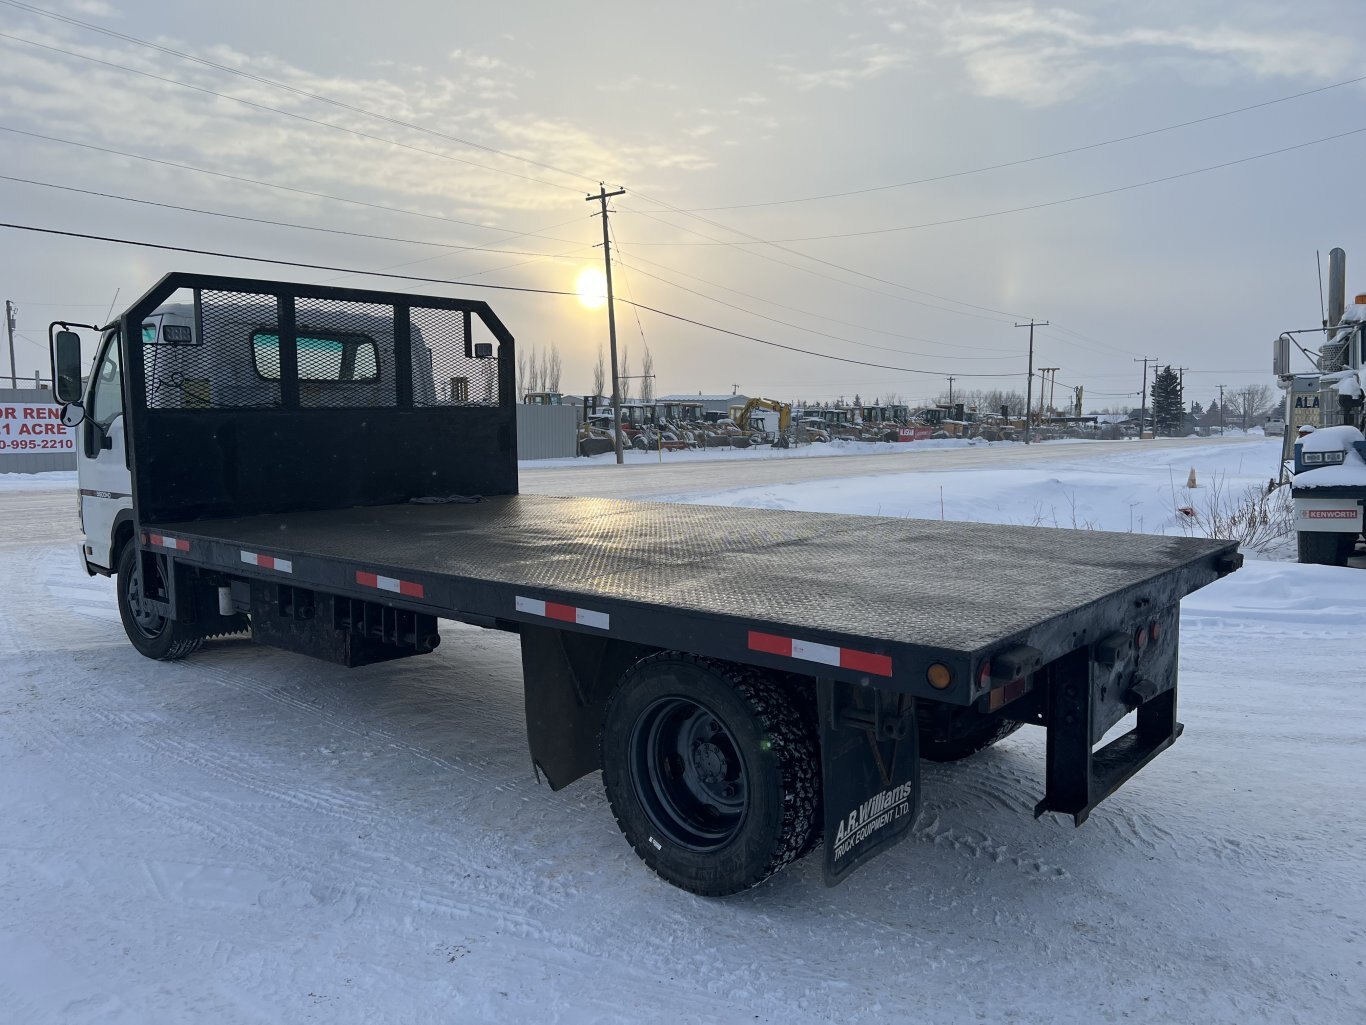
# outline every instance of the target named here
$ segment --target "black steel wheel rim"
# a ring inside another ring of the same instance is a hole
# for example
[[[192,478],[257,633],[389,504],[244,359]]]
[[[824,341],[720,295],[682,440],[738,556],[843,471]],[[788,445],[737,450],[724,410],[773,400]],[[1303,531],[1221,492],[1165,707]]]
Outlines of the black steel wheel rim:
[[[654,827],[675,845],[697,852],[711,852],[726,846],[741,828],[748,811],[748,779],[740,749],[729,729],[710,709],[688,698],[676,696],[657,699],[638,716],[630,736],[631,781],[635,796]]]
[[[151,640],[158,637],[164,629],[165,623],[164,617],[148,608],[142,597],[138,582],[138,574],[135,567],[128,575],[126,590],[126,598],[135,628],[144,636]]]

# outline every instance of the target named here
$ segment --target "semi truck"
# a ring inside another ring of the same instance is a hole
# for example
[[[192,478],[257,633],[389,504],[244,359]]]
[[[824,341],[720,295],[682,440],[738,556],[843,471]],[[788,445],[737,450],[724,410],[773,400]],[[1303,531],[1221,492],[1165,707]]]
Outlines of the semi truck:
[[[1240,566],[1233,541],[519,494],[516,455],[515,339],[489,306],[480,301],[172,272],[100,331],[93,373],[84,387],[79,335],[61,321],[50,330],[56,395],[78,438],[82,557],[88,573],[114,576],[120,617],[131,645],[150,660],[186,659],[215,638],[248,632],[252,641],[349,667],[429,654],[442,643],[442,619],[514,634],[520,645],[528,742],[534,771],[557,790],[599,770],[614,819],[644,864],[669,883],[711,897],[743,891],[817,849],[830,886],[909,835],[921,801],[921,761],[966,758],[1027,724],[1047,734],[1036,814],[1063,813],[1077,824],[1177,739],[1179,601]],[[487,686],[454,655],[451,686]]]
[[[1366,407],[1362,369],[1362,338],[1366,317],[1366,294],[1357,294],[1351,303],[1346,302],[1345,252],[1339,247],[1330,251],[1329,298],[1321,344],[1316,352],[1305,350],[1314,362],[1313,373],[1292,372],[1290,349],[1292,335],[1314,331],[1283,332],[1276,342],[1272,363],[1282,388],[1286,390],[1287,453],[1292,461],[1291,489],[1297,535],[1298,559],[1300,563],[1345,566],[1354,554],[1366,523]]]

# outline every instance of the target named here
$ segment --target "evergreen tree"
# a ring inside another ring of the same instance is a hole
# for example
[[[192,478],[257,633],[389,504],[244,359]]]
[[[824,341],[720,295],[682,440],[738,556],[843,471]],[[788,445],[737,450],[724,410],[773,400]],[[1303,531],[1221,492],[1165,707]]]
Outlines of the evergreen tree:
[[[1184,405],[1180,380],[1178,374],[1168,365],[1157,374],[1151,389],[1154,430],[1156,436],[1174,436],[1180,433],[1183,419]]]

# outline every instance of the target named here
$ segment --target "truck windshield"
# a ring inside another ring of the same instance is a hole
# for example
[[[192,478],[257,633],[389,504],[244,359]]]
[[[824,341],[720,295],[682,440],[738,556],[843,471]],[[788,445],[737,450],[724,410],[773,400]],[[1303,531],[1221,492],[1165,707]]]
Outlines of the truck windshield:
[[[317,333],[297,336],[299,380],[315,382],[374,382],[378,375],[377,349],[374,340],[364,335]],[[266,380],[279,380],[279,336],[274,332],[257,331],[252,334],[252,355],[257,373]]]

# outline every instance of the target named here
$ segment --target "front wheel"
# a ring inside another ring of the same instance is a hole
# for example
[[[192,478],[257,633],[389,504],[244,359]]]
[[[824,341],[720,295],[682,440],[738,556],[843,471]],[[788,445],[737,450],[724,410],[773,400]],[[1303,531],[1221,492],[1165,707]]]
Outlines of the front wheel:
[[[120,552],[117,568],[118,606],[125,632],[135,648],[146,657],[158,660],[173,660],[183,658],[198,650],[203,642],[202,636],[188,625],[167,618],[145,606],[135,570],[139,553],[135,541],[128,541]],[[147,582],[149,592],[164,595],[166,588],[160,569],[155,560],[151,560],[151,571],[144,567],[144,576],[151,578]]]
[[[1302,564],[1345,566],[1355,547],[1355,536],[1344,533],[1317,531],[1300,531],[1297,536],[1298,544],[1298,562]]]
[[[724,896],[756,885],[810,850],[812,833],[820,827],[818,738],[789,695],[772,679],[745,667],[675,652],[665,652],[639,661],[627,673],[607,704],[602,739],[603,780],[609,801],[621,830],[646,865],[671,884],[702,896]]]

